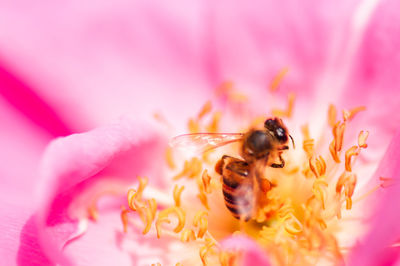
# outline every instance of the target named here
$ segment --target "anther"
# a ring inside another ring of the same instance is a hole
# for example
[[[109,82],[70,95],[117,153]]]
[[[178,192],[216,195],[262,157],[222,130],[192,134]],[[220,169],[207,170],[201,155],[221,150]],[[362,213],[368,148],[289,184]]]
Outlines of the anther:
[[[332,104],[329,105],[328,114],[328,124],[333,128],[335,125],[337,120],[336,120],[337,115],[337,111],[336,107]]]
[[[335,149],[337,152],[341,151],[343,143],[343,140],[345,128],[345,123],[340,123],[340,121],[338,121],[335,125],[332,130],[334,136],[335,144]]]
[[[275,92],[278,88],[286,74],[288,73],[289,69],[288,67],[285,67],[273,78],[270,84],[270,90],[271,92]]]
[[[351,166],[351,159],[354,155],[355,156],[359,155],[359,150],[358,146],[353,146],[347,150],[345,154],[345,167],[346,171],[350,172],[352,171]]]
[[[156,221],[156,228],[157,234],[157,238],[160,238],[161,236],[161,225],[162,223],[166,223],[170,224],[172,222],[166,217],[161,217],[161,218],[159,217]]]
[[[274,109],[272,110],[272,114],[279,117],[285,117],[285,116],[290,118],[292,115],[294,107],[295,99],[295,95],[294,93],[290,93],[289,92],[287,101],[288,101],[286,110],[278,109]]]
[[[347,209],[351,209],[352,205],[351,197],[353,195],[357,180],[356,176],[354,173],[348,172],[347,171],[342,174],[337,182],[336,186],[336,190],[337,194],[341,194],[343,187],[346,198],[346,207]]]
[[[204,266],[207,266],[208,264],[206,259],[207,255],[215,244],[212,242],[210,242],[208,243],[204,246],[200,248],[199,254],[201,259]]]
[[[173,197],[175,202],[175,206],[180,207],[181,201],[181,194],[184,189],[184,186],[179,187],[178,185],[175,185],[173,192]]]
[[[204,188],[204,191],[209,194],[210,192],[211,194],[211,183],[210,185],[211,178],[208,174],[207,170],[208,169],[204,170],[202,176],[202,180]]]
[[[198,158],[194,157],[189,161],[185,161],[184,166],[182,171],[174,177],[172,178],[175,180],[176,180],[182,177],[187,176],[188,178],[192,178],[200,174],[202,170],[202,163]]]
[[[343,110],[343,120],[345,121],[349,121],[354,118],[355,115],[360,112],[366,110],[366,107],[364,106],[358,106],[360,107],[356,107],[350,110]]]
[[[175,227],[173,231],[176,233],[179,233],[183,228],[185,224],[186,219],[186,215],[184,211],[179,207],[174,206],[163,210],[159,213],[158,218],[161,219],[165,217],[167,217],[174,212],[178,219],[178,223],[176,227]]]
[[[329,150],[332,156],[332,157],[336,163],[340,163],[341,162],[338,156],[338,154],[335,148],[335,140],[332,140],[331,144],[330,142]]]
[[[221,112],[215,112],[209,125],[206,126],[206,130],[207,132],[211,132],[213,133],[218,132],[220,120],[221,120],[222,114]]]
[[[369,146],[366,143],[367,137],[368,139],[369,132],[367,131],[362,131],[359,133],[358,140],[358,146],[361,148],[366,148]]]
[[[207,101],[203,106],[198,115],[197,114],[197,119],[199,120],[203,118],[206,114],[210,113],[212,109],[212,103],[211,101]]]
[[[127,233],[128,223],[128,214],[129,210],[128,210],[123,206],[121,206],[121,215],[120,213],[122,223],[123,225],[123,232],[126,233]]]
[[[194,231],[191,229],[184,229],[181,234],[181,241],[184,242],[188,242],[192,240],[196,240],[196,237]]]
[[[166,149],[165,156],[167,164],[170,169],[175,169],[176,167],[173,156],[173,149],[171,147],[167,147]]]

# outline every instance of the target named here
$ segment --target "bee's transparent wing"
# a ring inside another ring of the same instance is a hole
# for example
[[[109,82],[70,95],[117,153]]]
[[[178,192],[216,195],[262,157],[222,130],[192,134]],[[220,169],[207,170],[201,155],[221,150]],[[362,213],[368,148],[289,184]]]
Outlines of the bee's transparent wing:
[[[192,134],[186,134],[177,136],[172,139],[169,143],[171,147],[179,149],[191,153],[196,154],[203,153],[208,151],[225,145],[231,143],[239,141],[243,138],[244,133],[196,133]]]

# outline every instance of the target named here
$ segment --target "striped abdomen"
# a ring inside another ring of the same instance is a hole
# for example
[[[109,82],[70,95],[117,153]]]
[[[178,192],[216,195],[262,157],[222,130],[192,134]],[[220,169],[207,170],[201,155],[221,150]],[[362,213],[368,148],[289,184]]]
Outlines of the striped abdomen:
[[[246,221],[250,219],[253,211],[253,179],[249,177],[250,167],[246,162],[236,158],[228,156],[223,156],[220,162],[216,167],[216,171],[222,175],[223,185],[223,194],[226,206],[235,218],[242,219]]]

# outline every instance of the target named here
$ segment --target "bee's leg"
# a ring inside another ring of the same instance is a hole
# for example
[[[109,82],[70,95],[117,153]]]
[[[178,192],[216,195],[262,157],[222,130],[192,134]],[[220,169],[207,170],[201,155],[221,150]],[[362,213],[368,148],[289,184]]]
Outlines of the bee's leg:
[[[285,162],[281,156],[280,154],[279,157],[279,158],[281,162],[280,164],[276,164],[276,163],[271,164],[271,167],[276,168],[283,168],[285,166]]]

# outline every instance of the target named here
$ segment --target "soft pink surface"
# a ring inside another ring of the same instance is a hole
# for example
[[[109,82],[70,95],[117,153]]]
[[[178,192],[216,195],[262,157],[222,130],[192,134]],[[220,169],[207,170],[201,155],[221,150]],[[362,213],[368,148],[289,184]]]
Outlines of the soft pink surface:
[[[76,134],[53,141],[47,149],[42,163],[42,178],[39,182],[40,186],[38,192],[39,200],[38,221],[39,239],[42,246],[53,260],[59,263],[65,264],[70,263],[61,255],[60,250],[63,246],[77,230],[77,219],[86,217],[72,217],[69,207],[73,199],[78,197],[82,192],[99,183],[110,180],[115,184],[127,185],[132,183],[138,175],[149,175],[155,183],[161,185],[162,164],[159,164],[163,156],[166,143],[150,126],[144,123],[132,122],[126,119],[122,119],[116,123],[81,134]],[[111,188],[106,186],[99,186],[98,194]],[[89,204],[90,198],[81,204]]]
[[[393,182],[391,186],[379,191],[373,198],[374,202],[370,206],[375,209],[370,218],[366,217],[365,221],[369,224],[370,230],[360,241],[349,255],[349,265],[361,266],[376,265],[393,265],[399,256],[399,250],[390,246],[399,241],[400,231],[400,214],[399,210],[400,198],[400,166],[399,162],[400,156],[400,130],[393,139],[381,162],[379,167],[373,177],[377,179],[380,177],[392,178]]]
[[[104,177],[119,176],[118,182],[131,181],[137,172],[151,176],[161,182],[160,168],[152,166],[153,156],[162,156],[164,152],[158,152],[163,140],[146,135],[127,121],[86,133],[57,140],[48,148],[44,161],[43,179],[38,179],[37,166],[44,147],[52,137],[85,131],[113,120],[122,114],[148,119],[154,111],[162,111],[181,132],[185,122],[211,94],[213,88],[226,78],[237,82],[239,89],[248,93],[259,110],[268,110],[264,103],[265,90],[272,76],[285,65],[291,68],[281,92],[283,96],[289,90],[295,90],[299,97],[294,118],[303,118],[313,111],[311,105],[326,106],[332,100],[346,107],[365,103],[369,109],[362,120],[354,121],[371,132],[370,145],[377,160],[383,154],[400,120],[398,104],[400,100],[399,61],[399,18],[396,13],[399,4],[395,1],[382,1],[359,40],[353,40],[351,29],[358,1],[279,1],[256,1],[249,5],[247,1],[168,1],[98,1],[94,4],[90,2],[74,1],[63,2],[18,0],[0,3],[0,18],[5,27],[0,27],[0,95],[1,149],[0,186],[1,193],[0,228],[6,237],[0,239],[1,254],[7,264],[13,264],[19,247],[18,263],[24,264],[34,261],[44,264],[48,262],[39,246],[35,221],[39,221],[39,232],[45,252],[56,262],[66,258],[55,252],[76,228],[76,223],[67,216],[67,207],[73,197],[90,188],[95,181]],[[32,189],[37,183],[40,187],[39,213],[33,217]],[[342,79],[343,69],[349,69],[349,79],[343,84],[335,81]],[[355,262],[369,246],[362,246],[353,254]],[[382,247],[386,242],[370,233],[369,237]],[[383,203],[377,211],[388,215],[389,209]],[[392,154],[389,161],[392,166],[397,162],[398,154]],[[79,252],[71,245],[67,255]],[[86,250],[97,241],[89,238]],[[352,43],[356,43],[356,53],[350,53]],[[96,230],[102,231],[100,223]]]
[[[235,237],[231,237],[222,241],[221,245],[223,249],[232,250],[239,250],[243,251],[241,258],[240,265],[249,266],[258,265],[262,265],[269,266],[270,264],[266,254],[254,241],[246,237],[242,236],[237,236]]]

